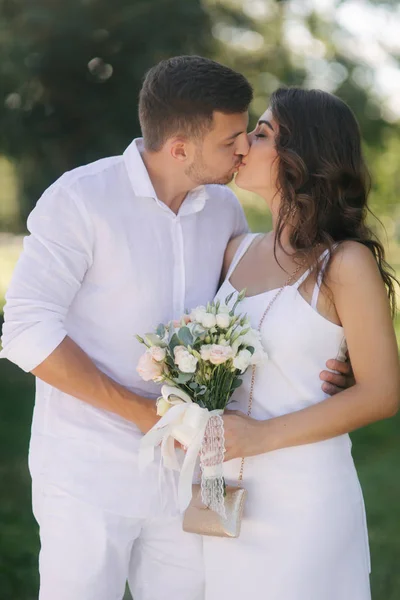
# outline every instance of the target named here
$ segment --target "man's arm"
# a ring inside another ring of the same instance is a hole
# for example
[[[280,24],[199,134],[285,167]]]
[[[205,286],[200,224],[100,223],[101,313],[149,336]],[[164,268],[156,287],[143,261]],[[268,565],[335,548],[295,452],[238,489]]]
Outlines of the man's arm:
[[[155,402],[137,395],[131,392],[107,376],[98,369],[83,350],[72,340],[67,336],[45,361],[31,371],[34,375],[52,386],[97,408],[114,413],[136,424],[142,432],[146,433],[159,419],[156,414]]]
[[[6,294],[5,319],[3,329],[1,357],[7,358],[25,370],[66,393],[99,408],[113,412],[136,423],[145,432],[156,422],[155,403],[128,391],[101,372],[84,352],[67,335],[64,323],[69,308],[80,288],[93,260],[94,239],[91,220],[81,200],[75,197],[57,182],[45,192],[28,219],[28,228],[31,235],[24,240],[24,249],[15,269],[10,286]]]

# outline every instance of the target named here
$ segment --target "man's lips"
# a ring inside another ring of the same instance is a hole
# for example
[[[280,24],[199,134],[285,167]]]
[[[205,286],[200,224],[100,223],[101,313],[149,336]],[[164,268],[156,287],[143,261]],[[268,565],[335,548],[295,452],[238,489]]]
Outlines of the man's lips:
[[[243,166],[245,166],[245,163],[241,161],[241,162],[237,164],[234,168],[236,170],[240,169]]]

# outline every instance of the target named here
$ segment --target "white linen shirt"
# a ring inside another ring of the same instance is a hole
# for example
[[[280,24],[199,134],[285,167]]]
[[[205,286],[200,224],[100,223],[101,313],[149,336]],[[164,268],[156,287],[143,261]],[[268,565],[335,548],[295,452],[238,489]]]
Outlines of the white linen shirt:
[[[29,236],[25,238],[23,252],[16,266],[6,298],[1,357],[6,357],[26,371],[31,371],[48,357],[67,335],[88,354],[101,371],[138,394],[153,398],[159,394],[159,386],[142,381],[136,371],[138,360],[144,349],[134,337],[154,330],[158,324],[181,316],[185,311],[214,298],[219,281],[225,248],[229,240],[249,229],[236,196],[226,186],[208,185],[197,188],[187,195],[177,215],[157,198],[140,153],[142,140],[133,141],[122,156],[103,159],[65,174],[44,193],[28,219]],[[150,516],[161,509],[158,490],[158,465],[140,477],[137,467],[137,454],[141,433],[135,425],[111,413],[97,409],[37,379],[29,463],[34,485],[41,486],[51,482],[78,498],[118,514],[135,517]]]

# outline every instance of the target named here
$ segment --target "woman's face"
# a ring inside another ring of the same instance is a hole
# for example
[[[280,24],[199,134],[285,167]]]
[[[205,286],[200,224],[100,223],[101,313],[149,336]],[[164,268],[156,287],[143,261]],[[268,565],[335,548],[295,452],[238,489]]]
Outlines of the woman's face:
[[[255,129],[249,135],[250,150],[248,154],[244,157],[235,181],[240,188],[254,192],[266,198],[271,198],[276,194],[277,188],[278,164],[277,152],[275,145],[275,138],[278,132],[278,126],[273,118],[271,110],[267,109],[265,113],[261,116]]]

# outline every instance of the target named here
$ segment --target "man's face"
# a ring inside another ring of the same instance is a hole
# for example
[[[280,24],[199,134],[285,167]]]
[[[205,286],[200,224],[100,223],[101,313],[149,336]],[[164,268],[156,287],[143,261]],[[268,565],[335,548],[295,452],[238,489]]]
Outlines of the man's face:
[[[213,119],[213,127],[196,146],[194,161],[187,167],[186,174],[196,185],[209,184],[227,184],[232,180],[241,162],[243,156],[247,155],[249,148],[249,144],[247,136],[248,116],[247,112],[230,115],[219,112],[214,112]]]

